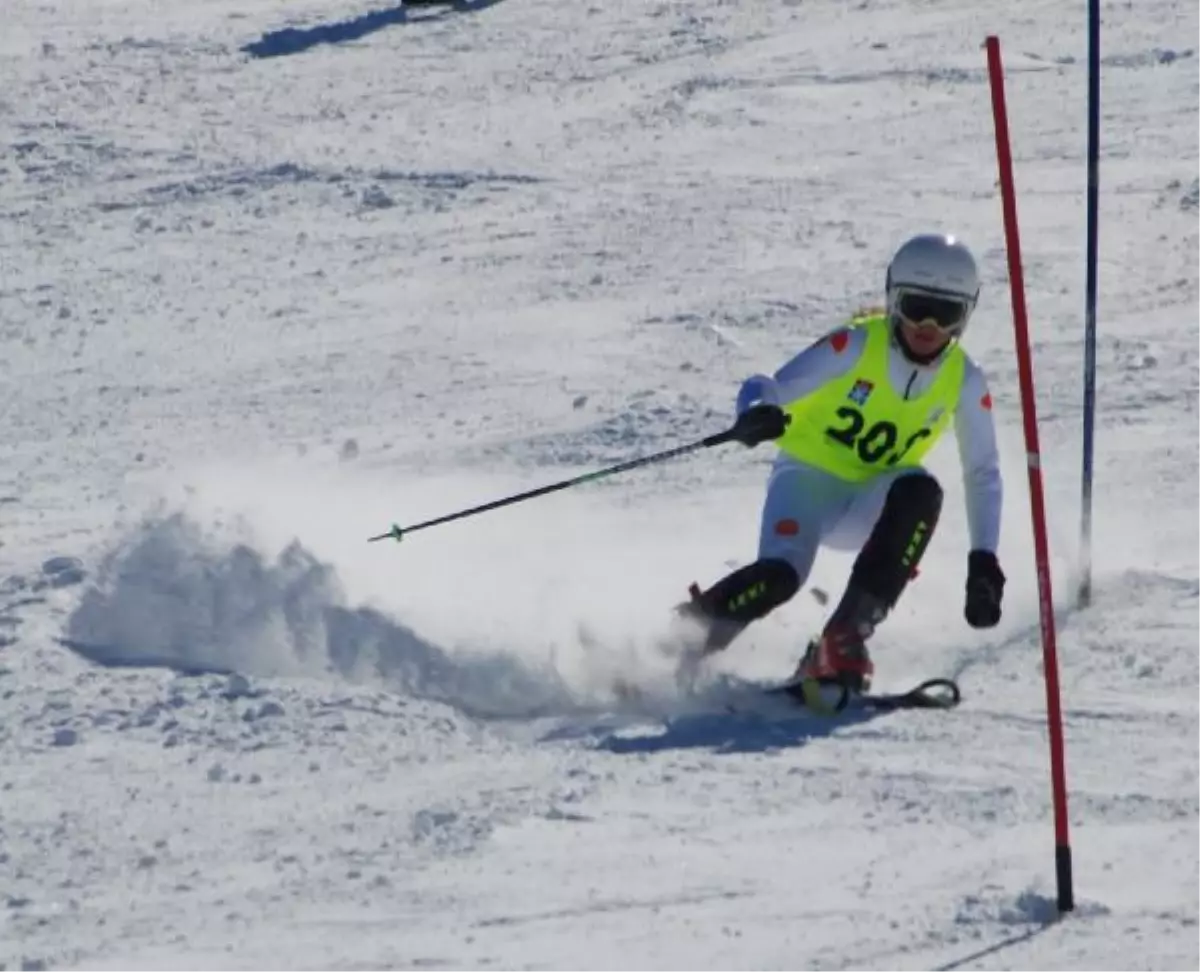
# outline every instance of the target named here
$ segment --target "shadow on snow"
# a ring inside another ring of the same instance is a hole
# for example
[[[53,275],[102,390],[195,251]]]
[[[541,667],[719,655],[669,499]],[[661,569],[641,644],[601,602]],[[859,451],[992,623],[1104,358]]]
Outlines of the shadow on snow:
[[[1035,918],[1040,924],[1021,933],[1013,935],[993,944],[934,967],[935,972],[948,972],[973,966],[982,959],[996,955],[1005,950],[1030,941],[1048,930],[1059,922],[1059,916],[1055,913]],[[1047,902],[1049,908],[1054,909],[1054,902]]]
[[[801,746],[814,739],[827,738],[840,729],[865,723],[887,713],[863,709],[828,718],[801,711],[790,714],[763,715],[740,712],[712,712],[687,714],[652,723],[616,728],[604,725],[560,727],[542,737],[546,742],[585,736],[595,737],[594,749],[618,754],[650,754],[682,749],[707,749],[716,754],[760,753],[771,750]]]
[[[394,6],[364,14],[347,20],[321,24],[306,28],[285,28],[265,33],[259,40],[247,44],[241,49],[255,58],[267,58],[301,53],[320,44],[337,44],[355,41],[387,27],[420,21],[437,20],[451,14],[477,12],[497,4],[500,0],[421,0],[409,0]],[[419,8],[436,7],[439,12],[415,18],[411,17],[410,8]]]

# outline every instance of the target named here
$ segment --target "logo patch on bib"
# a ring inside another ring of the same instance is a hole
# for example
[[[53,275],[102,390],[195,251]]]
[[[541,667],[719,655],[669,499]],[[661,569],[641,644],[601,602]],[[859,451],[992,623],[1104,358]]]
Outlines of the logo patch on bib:
[[[848,394],[848,398],[860,406],[864,406],[871,394],[874,387],[873,383],[862,379],[858,379]]]

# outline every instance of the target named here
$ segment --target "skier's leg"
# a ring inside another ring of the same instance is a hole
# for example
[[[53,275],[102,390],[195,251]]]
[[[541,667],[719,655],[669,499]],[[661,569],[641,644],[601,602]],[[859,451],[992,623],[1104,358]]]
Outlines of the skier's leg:
[[[822,679],[833,678],[861,689],[867,688],[874,669],[864,643],[897,603],[930,541],[939,518],[943,493],[935,478],[921,469],[904,471],[874,483],[858,497],[841,520],[829,531],[827,542],[832,548],[860,548],[844,593],[818,642],[811,644],[797,672],[802,676]]]
[[[761,618],[793,597],[809,575],[825,527],[844,511],[849,499],[840,481],[821,471],[786,458],[776,462],[769,480],[761,518],[758,559],[736,570],[705,591],[693,590],[692,611],[708,623],[705,651],[723,650],[750,623]]]
[[[860,616],[855,602],[865,600],[885,614],[893,608],[913,575],[934,533],[941,511],[943,492],[937,479],[923,469],[906,471],[875,484],[854,503],[830,534],[829,544],[837,545],[860,538],[869,529],[853,567],[845,595],[832,616],[838,621],[855,622],[869,619]]]

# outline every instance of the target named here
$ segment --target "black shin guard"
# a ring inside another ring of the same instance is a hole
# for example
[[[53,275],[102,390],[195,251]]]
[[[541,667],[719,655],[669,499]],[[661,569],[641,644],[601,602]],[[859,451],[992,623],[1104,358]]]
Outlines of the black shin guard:
[[[799,575],[788,562],[778,559],[761,559],[735,571],[702,593],[695,590],[691,607],[709,626],[705,648],[709,651],[723,650],[746,625],[762,617],[794,596],[800,585]]]
[[[889,489],[882,513],[855,562],[846,593],[833,616],[835,621],[874,627],[896,603],[914,572],[931,539],[940,514],[943,492],[937,480],[929,474],[921,472],[903,476],[895,480]]]

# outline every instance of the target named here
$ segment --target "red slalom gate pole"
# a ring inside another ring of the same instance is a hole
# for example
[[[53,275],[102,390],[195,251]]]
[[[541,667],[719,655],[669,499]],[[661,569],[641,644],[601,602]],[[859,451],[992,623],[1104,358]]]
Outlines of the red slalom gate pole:
[[[1050,748],[1055,834],[1057,903],[1060,913],[1074,908],[1071,854],[1069,839],[1064,748],[1052,591],[1045,517],[1040,451],[1016,206],[1000,46],[997,36],[987,36],[986,43],[1001,191],[1025,436],[1038,584]]]

